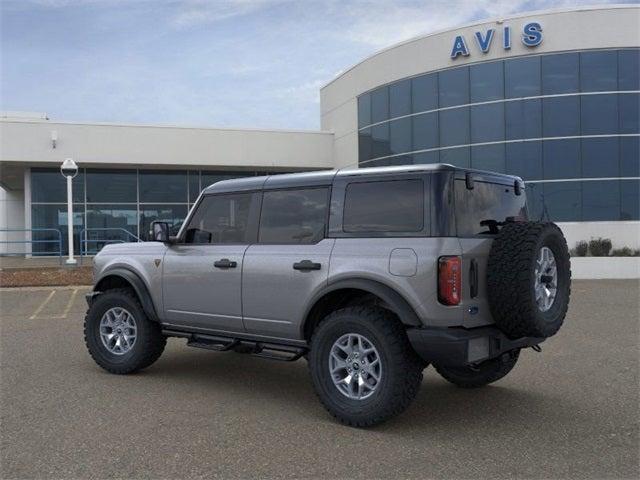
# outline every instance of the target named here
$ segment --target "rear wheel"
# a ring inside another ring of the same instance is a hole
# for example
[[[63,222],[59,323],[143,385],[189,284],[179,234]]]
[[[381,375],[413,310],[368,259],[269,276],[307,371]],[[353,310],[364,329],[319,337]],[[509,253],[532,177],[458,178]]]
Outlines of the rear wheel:
[[[409,343],[402,325],[394,315],[384,309],[369,307],[349,307],[330,314],[320,324],[312,336],[309,358],[309,368],[316,393],[325,407],[336,419],[345,424],[360,427],[372,426],[400,413],[407,408],[418,392],[422,379],[422,365]]]
[[[162,353],[166,344],[166,338],[162,335],[160,325],[148,319],[137,298],[133,292],[127,289],[113,289],[103,293],[96,298],[85,316],[84,330],[86,346],[91,356],[97,364],[109,372],[117,374],[125,374],[134,372],[147,367],[156,361]]]
[[[485,361],[476,366],[450,367],[436,365],[435,367],[438,373],[446,380],[460,387],[467,388],[474,388],[481,387],[499,380],[507,375],[514,367],[519,357],[519,349],[506,353],[497,358]]]

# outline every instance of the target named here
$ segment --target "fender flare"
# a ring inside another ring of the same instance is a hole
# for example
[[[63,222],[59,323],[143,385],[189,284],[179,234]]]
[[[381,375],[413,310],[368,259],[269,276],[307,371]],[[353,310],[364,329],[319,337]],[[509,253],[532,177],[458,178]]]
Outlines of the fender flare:
[[[146,285],[139,275],[133,271],[126,268],[118,267],[104,271],[95,283],[93,290],[96,293],[101,293],[98,287],[103,280],[109,277],[115,276],[124,279],[134,290],[142,306],[145,313],[150,320],[157,322],[159,321],[152,299],[152,298]]]
[[[412,307],[404,297],[392,288],[382,283],[375,280],[358,278],[346,279],[331,283],[317,293],[312,299],[304,314],[302,325],[302,329],[304,332],[310,314],[317,303],[326,295],[334,291],[345,289],[355,289],[365,291],[378,297],[386,303],[390,308],[390,310],[397,314],[401,322],[407,326],[417,327],[422,326],[422,323]]]

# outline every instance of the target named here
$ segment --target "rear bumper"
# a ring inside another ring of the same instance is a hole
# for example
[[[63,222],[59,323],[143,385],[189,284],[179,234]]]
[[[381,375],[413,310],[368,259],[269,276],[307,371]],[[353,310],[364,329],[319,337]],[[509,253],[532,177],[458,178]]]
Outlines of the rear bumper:
[[[470,329],[458,328],[414,328],[406,330],[411,344],[420,357],[427,362],[440,365],[455,366],[462,366],[477,363],[497,357],[506,352],[516,349],[534,346],[543,342],[545,338],[526,337],[515,339],[509,339],[498,328],[491,326]]]

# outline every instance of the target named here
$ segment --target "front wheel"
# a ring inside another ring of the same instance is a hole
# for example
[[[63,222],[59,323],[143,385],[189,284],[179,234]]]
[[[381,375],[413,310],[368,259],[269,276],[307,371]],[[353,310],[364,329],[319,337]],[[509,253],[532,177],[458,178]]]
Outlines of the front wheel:
[[[147,367],[156,361],[162,353],[166,344],[166,338],[162,335],[160,325],[148,319],[135,294],[127,289],[113,289],[103,293],[96,298],[86,314],[84,326],[85,342],[90,355],[98,365],[111,373],[118,374],[128,374]]]
[[[422,380],[422,364],[410,345],[403,327],[396,316],[383,309],[370,307],[349,307],[330,314],[324,319],[313,334],[309,356],[309,366],[315,391],[326,409],[339,421],[350,426],[365,427],[380,423],[404,411],[415,397]]]
[[[434,365],[437,371],[444,379],[462,388],[475,388],[484,386],[499,380],[504,377],[514,368],[519,357],[520,350],[516,350],[508,352],[497,358],[484,361],[478,365],[473,366],[451,367]]]

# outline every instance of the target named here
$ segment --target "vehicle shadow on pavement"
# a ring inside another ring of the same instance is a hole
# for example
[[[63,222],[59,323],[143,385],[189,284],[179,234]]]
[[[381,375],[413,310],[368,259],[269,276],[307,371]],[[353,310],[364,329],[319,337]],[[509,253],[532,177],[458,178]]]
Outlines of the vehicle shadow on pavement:
[[[155,383],[158,379],[163,386],[171,385],[172,394],[179,396],[178,392],[197,391],[200,398],[218,398],[223,394],[225,399],[260,404],[273,411],[279,411],[318,422],[335,422],[323,409],[314,394],[306,362],[302,359],[294,363],[267,361],[242,354],[197,351],[175,343],[153,367],[127,378]],[[526,428],[540,421],[548,422],[550,413],[561,422],[565,415],[576,415],[575,406],[559,395],[538,392],[535,385],[505,379],[497,384],[477,389],[463,389],[452,385],[441,379],[430,366],[424,371],[425,378],[417,398],[404,414],[370,430],[380,433],[403,434],[407,432],[442,428],[462,432],[491,428],[499,424],[517,429]]]

